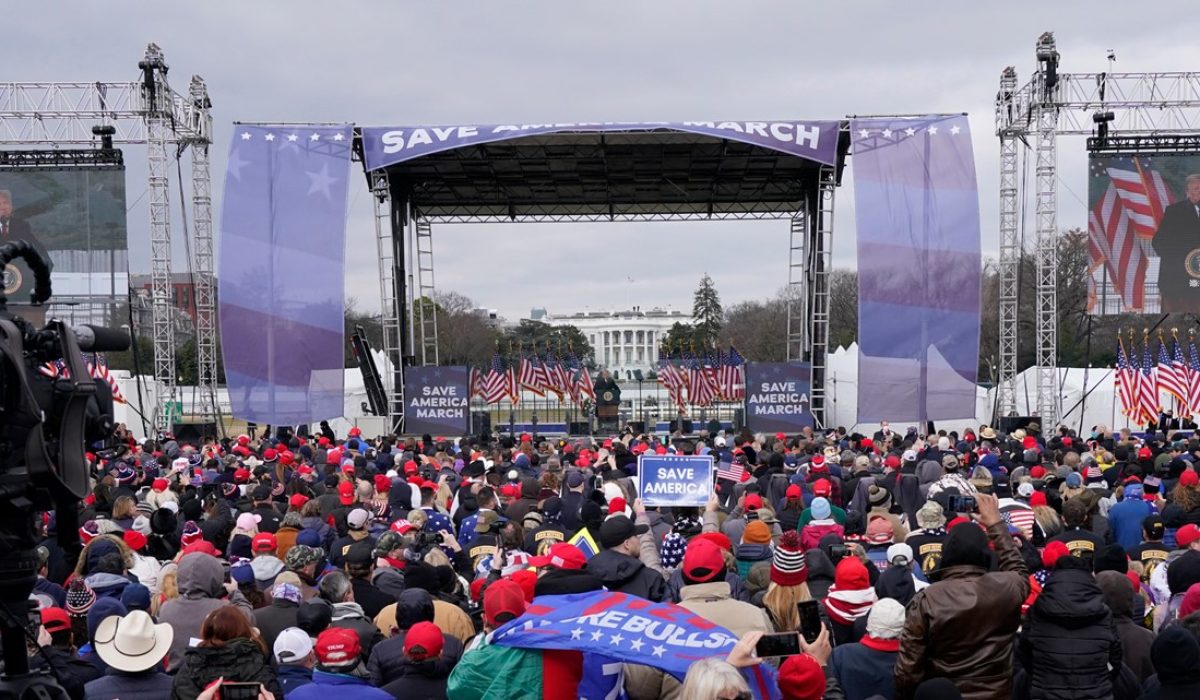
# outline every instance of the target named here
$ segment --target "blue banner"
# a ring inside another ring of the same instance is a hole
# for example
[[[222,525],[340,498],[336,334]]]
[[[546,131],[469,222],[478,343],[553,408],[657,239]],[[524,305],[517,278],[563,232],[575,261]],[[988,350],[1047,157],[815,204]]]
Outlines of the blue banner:
[[[341,416],[344,410],[344,246],[351,126],[252,126],[235,124],[226,173],[219,245],[218,292],[222,352],[232,410],[236,418],[275,425],[295,425]]]
[[[713,486],[713,460],[707,456],[674,456],[640,455],[638,461],[638,474],[642,500],[646,506],[677,506],[686,507],[706,505]]]
[[[464,366],[433,366],[429,367],[405,367],[404,372],[404,433],[411,435],[462,435],[469,432],[468,368]]]
[[[980,324],[981,249],[978,193],[969,124],[966,115],[939,115],[930,117],[854,119],[851,123],[858,256],[859,312],[858,421],[959,419],[975,416]]]
[[[792,362],[778,363],[751,362],[746,364],[745,371],[746,384],[745,413],[746,427],[755,432],[771,433],[782,432],[791,434],[813,425],[810,401],[811,379],[811,367],[809,363]]]

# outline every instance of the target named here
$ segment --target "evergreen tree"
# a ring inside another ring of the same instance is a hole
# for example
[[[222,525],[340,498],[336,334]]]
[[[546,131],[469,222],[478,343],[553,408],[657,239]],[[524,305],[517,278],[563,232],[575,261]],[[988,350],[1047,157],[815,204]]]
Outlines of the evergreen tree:
[[[695,331],[694,335],[697,351],[705,351],[715,348],[717,339],[722,327],[723,311],[718,293],[710,276],[705,273],[694,295],[693,314],[695,325]]]

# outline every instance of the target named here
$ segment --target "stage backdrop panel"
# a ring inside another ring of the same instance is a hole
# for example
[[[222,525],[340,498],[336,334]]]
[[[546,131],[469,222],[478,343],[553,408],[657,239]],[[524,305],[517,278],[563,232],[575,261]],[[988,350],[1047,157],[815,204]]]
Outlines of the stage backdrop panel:
[[[745,409],[746,426],[753,432],[774,433],[798,433],[805,427],[814,426],[810,402],[811,378],[811,364],[798,362],[778,363],[748,362],[745,367],[746,388]]]
[[[1089,159],[1089,312],[1097,315],[1132,313],[1200,312],[1200,154],[1152,154],[1132,156],[1092,155]]]
[[[958,419],[974,416],[979,344],[981,256],[978,192],[968,118],[964,115],[930,117],[853,119],[851,127],[857,232],[859,333],[858,421]]]
[[[404,433],[412,435],[462,435],[469,432],[469,405],[468,368],[464,366],[433,366],[429,367],[405,367],[404,372]]]
[[[102,168],[49,169],[15,168],[0,169],[0,244],[23,239],[33,244],[52,266],[52,284],[55,299],[103,298],[108,300],[125,299],[128,291],[128,257],[124,169],[114,166]],[[28,303],[33,287],[33,275],[22,259],[7,265],[2,281],[10,303]]]
[[[275,425],[293,425],[342,416],[344,393],[344,242],[352,126],[254,126],[234,124],[227,168],[220,235],[219,280],[219,313],[223,355],[233,414],[240,419]]]

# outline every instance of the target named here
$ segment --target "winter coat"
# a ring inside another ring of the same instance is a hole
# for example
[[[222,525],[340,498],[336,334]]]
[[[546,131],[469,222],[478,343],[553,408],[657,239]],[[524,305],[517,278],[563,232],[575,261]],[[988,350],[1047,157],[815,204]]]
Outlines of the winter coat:
[[[276,556],[281,560],[286,561],[286,557],[288,552],[296,543],[297,538],[299,534],[299,529],[288,526],[282,526],[275,532],[277,545]]]
[[[339,700],[393,700],[393,697],[379,688],[372,685],[367,679],[319,670],[314,670],[311,683],[301,686],[288,695],[288,700],[327,700],[331,697],[335,697]]]
[[[457,604],[445,600],[433,599],[433,605],[434,613],[433,622],[446,636],[455,638],[464,643],[476,635],[478,631],[469,615]],[[385,607],[373,621],[385,638],[389,637],[399,630],[397,619],[397,608],[401,604],[397,603]],[[406,626],[411,625],[411,620]]]
[[[168,671],[174,672],[182,662],[190,640],[199,637],[204,619],[214,610],[229,604],[237,605],[249,621],[253,622],[252,606],[239,591],[235,591],[225,600],[226,591],[223,585],[224,571],[220,560],[207,554],[195,552],[186,555],[179,561],[176,578],[179,596],[164,603],[158,617],[159,622],[170,624],[174,632],[170,653],[168,657]]]
[[[279,682],[286,696],[296,689],[312,682],[313,669],[297,664],[279,664],[276,668]]]
[[[1142,521],[1154,511],[1151,505],[1140,498],[1126,498],[1109,509],[1107,517],[1111,528],[1113,542],[1121,545],[1127,552],[1135,549],[1142,541]]]
[[[535,582],[534,595],[560,595],[596,591],[603,589],[603,584],[598,577],[586,569],[577,570],[561,569],[552,567],[547,569]]]
[[[400,660],[402,668],[400,677],[383,686],[383,690],[397,700],[441,700],[447,697],[446,687],[449,674],[452,668],[448,668],[437,660],[415,661],[403,656]]]
[[[922,681],[932,677],[947,677],[955,683],[965,700],[1006,700],[1010,697],[1013,672],[1013,639],[1020,622],[1019,609],[1029,592],[1029,573],[1002,521],[988,528],[987,535],[997,553],[999,570],[990,573],[982,567],[969,565],[953,566],[934,572],[935,582],[918,593],[909,604],[895,673],[897,698],[908,700]]]
[[[144,672],[134,673],[127,673],[110,668],[104,676],[86,684],[84,691],[86,700],[160,700],[172,692],[173,678],[162,672],[156,667]]]
[[[253,613],[255,626],[259,629],[262,638],[269,649],[273,649],[275,640],[281,631],[287,628],[296,626],[299,606],[291,601],[275,598],[269,606],[257,609]]]
[[[384,637],[375,625],[373,620],[366,617],[361,607],[356,602],[342,602],[333,605],[333,614],[330,627],[349,629],[355,632],[359,637],[361,648],[361,658],[365,660],[369,658],[372,648],[379,642],[383,641]]]
[[[727,571],[724,579],[731,587],[732,595],[734,599],[746,602],[751,602],[751,594],[745,585],[745,581],[733,571]],[[683,578],[681,569],[676,569],[671,574],[667,582],[668,590],[668,598],[665,602],[679,603],[681,599],[681,589],[686,585]]]
[[[1033,700],[1054,698],[1099,699],[1112,697],[1114,677],[1121,667],[1122,659],[1120,640],[1110,612],[1091,572],[1077,569],[1057,569],[1052,572],[1028,615],[1017,645],[1018,658],[1025,670],[1029,697]]]
[[[772,550],[770,545],[758,544],[738,544],[734,549],[738,575],[744,579],[749,575],[749,572],[753,565],[761,561],[770,561],[772,557]]]
[[[455,700],[523,700],[543,697],[543,652],[491,644],[486,637],[463,656],[448,678],[446,696]]]
[[[895,696],[894,672],[898,652],[873,649],[861,642],[841,645],[835,647],[829,661],[828,668],[830,673],[836,676],[842,689],[848,698],[869,698],[877,695],[890,700],[894,700]],[[869,645],[872,640],[864,639]]]
[[[667,595],[666,583],[662,575],[644,565],[640,560],[614,550],[603,550],[594,556],[588,563],[588,570],[599,577],[607,589],[614,592],[620,592],[648,599],[654,602],[663,602]]]
[[[723,581],[709,583],[691,584],[682,587],[680,606],[711,622],[724,627],[740,637],[751,631],[774,632],[774,627],[765,610],[732,598],[730,584]]]
[[[815,520],[804,526],[801,532],[801,543],[803,548],[807,550],[817,548],[821,539],[828,535],[835,535],[840,538],[843,537],[845,532],[844,527],[829,519],[823,520]]]
[[[386,567],[376,568],[372,575],[372,585],[388,595],[398,599],[399,595],[405,590],[404,573],[403,569],[399,569],[388,566]]]
[[[373,685],[381,687],[396,680],[413,671],[408,665],[412,663],[403,652],[406,629],[399,631],[391,637],[379,643],[373,651],[368,662],[367,669]],[[448,635],[444,635],[443,650],[438,660],[424,662],[435,665],[448,675],[464,654],[464,644],[456,638]],[[434,669],[427,669],[430,673]]]
[[[193,647],[188,649],[175,677],[171,693],[172,700],[195,700],[208,685],[219,678],[223,678],[227,681],[261,683],[278,699],[282,693],[275,672],[261,648],[253,641],[244,638],[232,639],[221,647]]]
[[[808,573],[807,584],[813,598],[819,600],[827,596],[829,588],[833,585],[835,577],[835,566],[823,550],[816,548],[806,550],[805,557]]]
[[[355,577],[351,579],[351,583],[355,602],[359,604],[365,616],[373,620],[383,608],[395,602],[396,598],[392,595],[384,592],[367,580]]]
[[[1104,571],[1096,574],[1096,583],[1104,593],[1106,603],[1113,617],[1121,643],[1123,661],[1141,683],[1155,673],[1150,651],[1154,638],[1154,633],[1134,622],[1133,607],[1133,599],[1135,595],[1132,585],[1128,578],[1115,571]]]

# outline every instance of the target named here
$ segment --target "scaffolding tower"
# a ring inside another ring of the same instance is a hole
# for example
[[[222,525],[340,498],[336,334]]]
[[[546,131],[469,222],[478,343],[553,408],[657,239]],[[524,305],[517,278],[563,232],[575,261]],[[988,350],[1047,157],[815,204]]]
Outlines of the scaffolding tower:
[[[175,360],[176,339],[171,322],[173,304],[170,283],[172,233],[169,208],[169,146],[175,146],[177,157],[190,148],[192,161],[191,180],[193,221],[191,266],[196,276],[196,322],[202,414],[207,422],[216,418],[216,356],[217,338],[213,284],[211,190],[207,151],[212,142],[211,105],[203,79],[193,75],[188,96],[173,92],[167,80],[169,68],[159,47],[151,42],[139,64],[140,78],[125,82],[0,82],[0,146],[53,148],[72,145],[95,145],[98,137],[91,131],[94,126],[112,126],[114,145],[147,145],[152,290],[151,294],[156,398],[152,419],[154,428],[161,432],[171,430],[172,407],[178,393]]]
[[[1139,137],[1200,133],[1200,72],[1116,73],[1059,73],[1059,55],[1052,32],[1040,35],[1034,50],[1038,66],[1032,78],[1018,89],[1015,68],[1009,67],[1002,72],[996,103],[996,133],[1000,140],[1000,298],[997,417],[1016,416],[1014,383],[1017,372],[1019,231],[1018,211],[1023,183],[1018,178],[1018,143],[1028,146],[1032,135],[1035,161],[1035,308],[1036,411],[1045,430],[1051,430],[1060,413],[1057,371],[1057,136],[1093,136],[1099,134]]]

